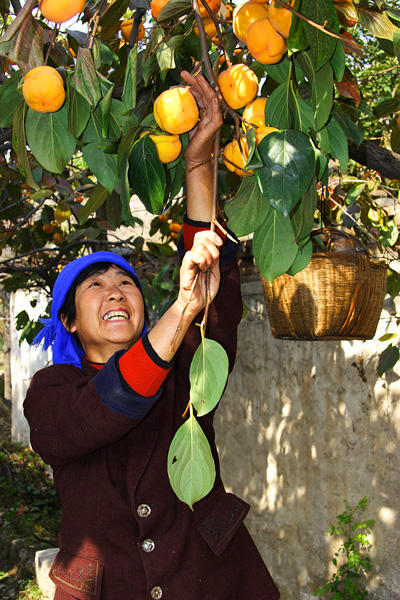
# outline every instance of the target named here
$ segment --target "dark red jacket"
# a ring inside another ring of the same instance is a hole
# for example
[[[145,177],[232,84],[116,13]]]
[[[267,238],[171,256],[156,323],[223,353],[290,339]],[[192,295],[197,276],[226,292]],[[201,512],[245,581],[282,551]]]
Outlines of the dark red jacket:
[[[52,568],[51,577],[57,586],[55,600],[146,600],[161,598],[167,600],[277,600],[279,594],[243,522],[249,507],[243,500],[225,492],[220,476],[214,434],[212,413],[198,419],[211,445],[217,468],[217,476],[213,490],[191,509],[175,497],[167,476],[167,453],[175,432],[183,422],[182,416],[189,398],[189,365],[200,340],[199,327],[193,323],[176,356],[175,362],[162,387],[162,392],[144,418],[133,419],[118,413],[103,401],[96,387],[96,370],[84,360],[81,369],[68,365],[54,365],[38,372],[33,378],[25,403],[25,414],[30,424],[32,446],[53,469],[55,485],[62,504],[63,513],[60,534],[60,551]],[[221,288],[210,309],[208,335],[224,345],[233,366],[236,349],[236,330],[242,314],[238,268],[231,265],[223,268]]]

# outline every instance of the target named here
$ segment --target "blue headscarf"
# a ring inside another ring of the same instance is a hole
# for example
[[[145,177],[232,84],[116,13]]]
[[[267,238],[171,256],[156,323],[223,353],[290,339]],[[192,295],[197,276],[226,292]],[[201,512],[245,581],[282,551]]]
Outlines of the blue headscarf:
[[[137,276],[131,265],[122,256],[105,251],[99,251],[76,259],[64,267],[58,276],[53,289],[52,300],[51,317],[46,319],[39,320],[46,325],[36,336],[31,344],[38,345],[43,341],[43,350],[47,350],[48,346],[52,346],[53,364],[70,364],[80,367],[82,358],[84,354],[82,347],[77,342],[74,337],[63,325],[57,313],[61,307],[70,288],[77,276],[88,266],[96,263],[107,262],[114,264],[123,268],[134,275],[138,282]],[[147,326],[145,322],[141,337],[147,332]]]

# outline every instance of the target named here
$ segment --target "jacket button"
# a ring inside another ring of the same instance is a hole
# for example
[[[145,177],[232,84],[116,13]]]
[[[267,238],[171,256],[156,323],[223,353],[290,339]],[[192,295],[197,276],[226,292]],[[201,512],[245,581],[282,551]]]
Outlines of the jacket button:
[[[138,516],[144,518],[149,516],[151,512],[151,509],[149,505],[145,504],[140,504],[137,508],[137,512]]]
[[[142,544],[142,548],[145,552],[150,553],[155,549],[155,542],[151,539],[145,539]]]
[[[151,598],[154,600],[158,600],[162,598],[162,590],[160,586],[156,586],[151,589]]]

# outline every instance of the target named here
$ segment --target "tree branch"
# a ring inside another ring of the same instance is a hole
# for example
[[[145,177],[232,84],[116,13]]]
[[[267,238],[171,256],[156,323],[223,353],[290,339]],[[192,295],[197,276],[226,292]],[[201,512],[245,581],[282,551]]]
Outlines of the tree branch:
[[[396,179],[400,180],[400,155],[379,145],[365,139],[358,147],[355,142],[348,140],[349,155],[354,161],[378,172],[380,175],[389,179]]]

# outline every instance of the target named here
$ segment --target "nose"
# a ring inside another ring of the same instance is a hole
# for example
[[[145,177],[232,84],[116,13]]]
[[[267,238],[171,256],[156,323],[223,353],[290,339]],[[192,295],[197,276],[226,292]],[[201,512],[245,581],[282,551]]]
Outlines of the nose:
[[[124,301],[125,299],[125,295],[123,291],[117,286],[111,285],[107,291],[107,299],[110,301]]]

